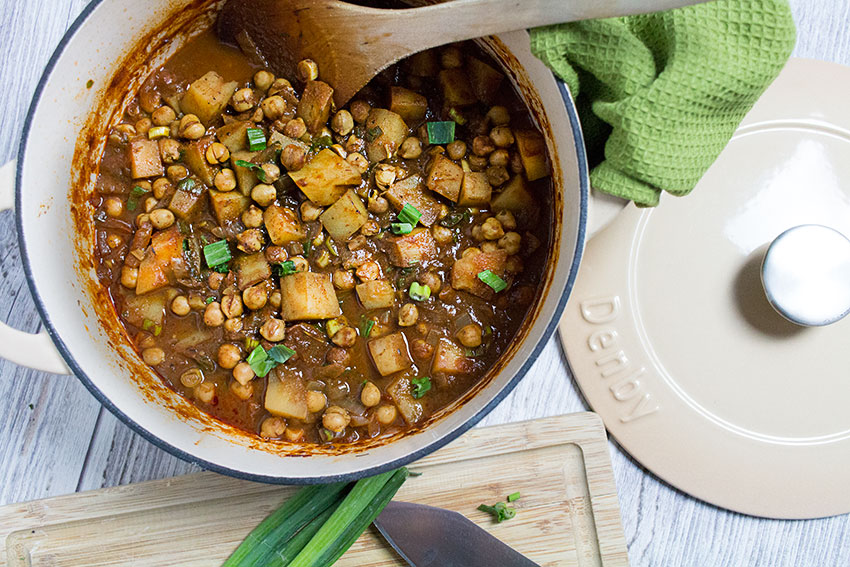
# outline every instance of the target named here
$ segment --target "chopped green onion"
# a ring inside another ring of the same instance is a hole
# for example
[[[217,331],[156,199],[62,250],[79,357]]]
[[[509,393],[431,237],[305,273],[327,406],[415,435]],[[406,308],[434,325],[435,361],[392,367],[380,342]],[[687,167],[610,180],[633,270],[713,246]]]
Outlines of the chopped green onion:
[[[86,88],[89,89],[94,85],[94,81],[91,79],[89,79],[86,83]]]
[[[143,330],[149,331],[154,325],[153,321],[149,319],[145,319],[143,322]]]
[[[338,256],[339,254],[335,244],[332,239],[329,236],[325,241],[325,245],[329,252],[334,256]]]
[[[135,211],[138,207],[139,201],[141,197],[149,192],[148,190],[144,188],[139,186],[135,186],[130,192],[127,202],[126,207],[128,211]]]
[[[232,257],[226,240],[221,240],[204,246],[203,251],[206,262],[209,267],[214,269],[216,267],[224,264],[231,260]]]
[[[280,276],[285,276],[293,274],[297,272],[294,261],[288,260],[281,263],[273,265],[273,269],[274,273]]]
[[[270,348],[267,353],[270,358],[279,364],[282,364],[288,361],[296,352],[296,351],[284,345],[277,345]]]
[[[447,228],[451,228],[457,225],[462,221],[467,220],[471,216],[468,210],[464,210],[462,211],[455,211],[440,220],[440,225]]]
[[[308,240],[304,242],[303,241],[302,246],[304,251],[304,255],[309,255],[312,249],[312,241]]]
[[[430,377],[423,377],[419,378],[412,378],[412,395],[415,399],[419,399],[423,397],[427,392],[431,390],[432,386]]]
[[[485,270],[477,274],[478,279],[493,289],[497,293],[502,291],[507,288],[507,284],[504,279],[503,279],[489,270]]]
[[[221,273],[227,273],[230,271],[228,266],[226,265],[228,264],[219,264],[221,265],[213,266],[211,269],[216,272]]]
[[[314,138],[309,149],[310,152],[314,152],[323,149],[331,147],[333,144],[333,139],[329,136],[319,136],[321,137]]]
[[[376,323],[373,319],[364,319],[361,324],[360,331],[361,336],[365,338],[369,337]]]
[[[261,345],[257,345],[248,356],[247,361],[251,368],[258,377],[265,377],[277,364],[277,362],[270,358],[265,350]]]
[[[490,506],[483,504],[476,509],[491,514],[496,522],[500,523],[515,517],[517,511],[513,508],[508,506],[503,502],[499,502],[492,506]]]
[[[415,301],[424,301],[430,298],[431,294],[431,290],[429,286],[420,284],[417,282],[412,282],[409,289],[408,293],[411,299]]]
[[[398,215],[398,220],[402,223],[408,223],[413,226],[416,226],[421,216],[421,214],[416,208],[409,204],[405,204],[401,210]]]
[[[181,190],[189,193],[198,194],[201,190],[192,178],[186,178],[177,183],[177,190]]]
[[[211,296],[205,299],[205,304],[209,305],[210,304],[215,301],[215,297]]]
[[[463,125],[467,123],[467,119],[455,108],[451,107],[448,112],[450,118],[456,123],[460,125]]]
[[[368,129],[365,134],[365,138],[368,142],[372,142],[383,134],[383,131],[380,126],[376,126],[376,127]]]
[[[241,159],[239,160],[235,160],[235,165],[252,170],[254,170],[254,172],[257,177],[261,182],[265,183],[267,180],[265,172],[262,168],[262,166]]]
[[[428,143],[433,145],[436,144],[448,144],[455,140],[455,121],[439,121],[437,122],[427,122],[426,125],[428,137]]]
[[[413,225],[404,221],[399,223],[391,223],[390,228],[393,233],[399,235],[405,235],[411,233],[413,229]]]
[[[478,357],[483,355],[486,351],[486,343],[472,349],[465,349],[465,356],[473,358]]]
[[[245,347],[247,351],[251,351],[255,349],[259,344],[259,341],[255,339],[246,336],[245,341]]]
[[[148,138],[152,140],[155,139],[165,137],[170,135],[170,128],[167,126],[157,126],[151,127],[148,131]]]
[[[331,431],[323,427],[322,432],[326,441],[331,441],[334,437],[334,433]]]
[[[510,503],[520,499],[522,497],[521,496],[520,492],[515,492],[507,496],[507,502],[509,502]]]
[[[157,337],[161,334],[162,328],[162,326],[160,325],[156,325],[154,328],[154,336],[158,336]]]
[[[264,150],[267,146],[266,136],[262,129],[258,128],[248,128],[246,131],[248,140],[249,150],[253,152]]]

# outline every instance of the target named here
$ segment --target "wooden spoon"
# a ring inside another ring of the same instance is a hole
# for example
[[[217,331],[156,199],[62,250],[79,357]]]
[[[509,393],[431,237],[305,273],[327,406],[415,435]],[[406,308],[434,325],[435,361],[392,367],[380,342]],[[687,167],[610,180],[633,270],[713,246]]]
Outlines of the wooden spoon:
[[[579,20],[631,15],[665,10],[698,3],[706,0],[459,0],[416,8],[382,9],[359,6],[335,0],[228,0],[219,15],[218,34],[226,41],[236,41],[245,51],[259,53],[276,73],[293,78],[297,62],[307,57],[318,63],[321,79],[333,86],[335,104],[340,107],[382,70],[405,57],[426,49],[454,42],[521,29]]]

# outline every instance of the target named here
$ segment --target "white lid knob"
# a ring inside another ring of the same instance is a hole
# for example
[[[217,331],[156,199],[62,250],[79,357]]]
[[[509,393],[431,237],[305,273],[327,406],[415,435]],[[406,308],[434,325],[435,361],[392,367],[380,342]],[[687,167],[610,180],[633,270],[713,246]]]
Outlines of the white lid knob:
[[[820,225],[803,225],[789,229],[777,237],[770,245],[763,260],[761,273],[762,281],[768,301],[783,317],[796,324],[807,326],[821,326],[834,323],[850,313],[850,240],[836,230]]]

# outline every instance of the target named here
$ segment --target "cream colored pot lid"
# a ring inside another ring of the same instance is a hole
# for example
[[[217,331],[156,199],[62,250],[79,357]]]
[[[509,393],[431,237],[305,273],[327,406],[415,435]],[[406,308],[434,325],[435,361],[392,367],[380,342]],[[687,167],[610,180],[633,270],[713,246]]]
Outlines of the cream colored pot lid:
[[[645,467],[677,488],[709,503],[752,515],[782,518],[811,518],[850,512],[850,317],[824,327],[798,327],[782,317],[768,304],[760,279],[760,266],[769,243],[786,230],[797,225],[822,224],[850,236],[850,68],[818,61],[793,59],[748,115],[730,143],[690,196],[680,199],[667,196],[657,209],[639,209],[631,205],[589,243],[559,331],[574,375],[589,404],[598,412],[619,444]]]

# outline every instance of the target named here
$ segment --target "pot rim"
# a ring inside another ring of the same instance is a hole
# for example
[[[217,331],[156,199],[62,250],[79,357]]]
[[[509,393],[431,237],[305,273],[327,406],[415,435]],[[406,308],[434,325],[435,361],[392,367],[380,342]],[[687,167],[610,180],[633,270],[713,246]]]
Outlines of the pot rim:
[[[45,85],[67,45],[90,15],[105,0],[91,0],[67,30],[54,50],[38,82],[25,117],[17,154],[15,181],[15,220],[19,247],[28,289],[47,332],[57,349],[73,373],[102,405],[125,424],[153,445],[187,462],[196,464],[207,470],[245,480],[270,484],[301,485],[355,480],[374,475],[406,465],[446,445],[473,427],[500,403],[526,375],[557,327],[560,318],[553,315],[562,313],[574,285],[585,244],[589,194],[589,170],[581,127],[574,102],[565,84],[555,76],[555,81],[566,109],[576,149],[580,198],[578,234],[567,281],[554,311],[550,316],[543,335],[521,367],[490,402],[482,407],[468,419],[441,437],[398,459],[351,473],[335,475],[293,477],[283,477],[253,474],[212,462],[182,450],[150,432],[123,412],[99,389],[78,363],[57,331],[38,291],[33,274],[24,236],[22,204],[22,180],[24,159],[33,119],[44,91]]]

